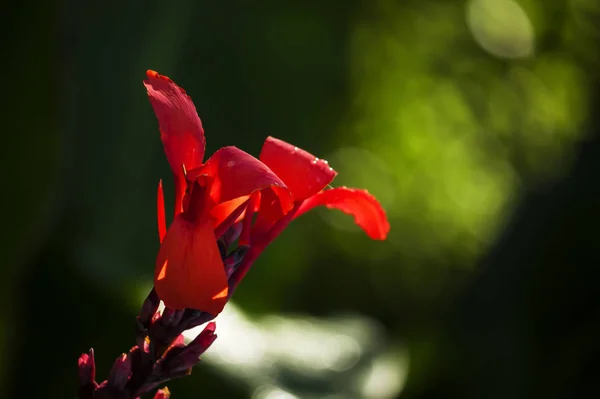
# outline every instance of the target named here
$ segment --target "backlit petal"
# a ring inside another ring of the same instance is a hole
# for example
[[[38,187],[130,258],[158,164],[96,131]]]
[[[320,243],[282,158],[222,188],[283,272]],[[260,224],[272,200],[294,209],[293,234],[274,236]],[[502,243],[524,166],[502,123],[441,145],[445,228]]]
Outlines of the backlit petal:
[[[269,136],[264,143],[259,158],[263,162],[285,183],[292,193],[295,200],[303,200],[317,193],[326,187],[333,179],[337,173],[328,164],[326,160],[321,160],[304,150],[298,148],[286,142]]]
[[[243,219],[246,208],[250,200],[250,196],[245,196],[219,204],[211,210],[211,217],[212,225],[214,228],[215,237],[219,238],[233,225]]]
[[[258,213],[256,220],[251,230],[251,241],[254,242],[261,239],[271,228],[278,220],[282,219],[287,212],[283,210],[277,194],[277,193],[272,190],[265,190],[261,195]]]
[[[252,224],[254,217],[255,213],[259,211],[262,195],[263,192],[259,191],[252,194],[243,216],[242,230],[239,237],[239,246],[249,246],[251,242],[251,238]],[[265,190],[265,194],[266,193],[272,190]]]
[[[323,191],[304,201],[300,207],[295,217],[297,217],[315,207],[321,205],[331,208],[338,209],[353,216],[356,224],[363,229],[370,238],[377,240],[384,240],[389,232],[390,226],[384,210],[374,196],[364,190],[341,187]]]
[[[205,139],[201,121],[197,114],[196,109],[191,99],[182,88],[178,86],[169,78],[149,70],[144,84],[147,90],[150,101],[158,120],[163,144],[168,161],[175,175],[179,176],[182,172],[182,163],[188,170],[201,166],[205,150]]]
[[[167,307],[175,309],[191,308],[207,312],[215,316],[221,312],[227,300],[227,280],[220,254],[210,222],[194,223],[189,222],[180,215],[175,217],[162,243],[157,257],[154,282],[157,294]]]
[[[278,188],[277,193],[285,210],[291,209],[293,205],[293,198],[283,181],[263,163],[251,155],[233,146],[222,148],[215,152],[202,169],[202,173],[215,177],[211,186],[210,198],[217,204],[241,197],[249,195],[256,191],[272,187]]]
[[[212,219],[213,225],[215,228],[228,218],[232,213],[238,209],[238,207],[249,201],[250,197],[249,195],[247,196],[243,196],[217,205],[210,211],[210,215]],[[232,224],[239,221],[243,218],[243,212],[241,212]]]
[[[183,174],[179,174],[174,176],[175,180],[175,195],[174,214],[175,216],[179,214],[183,211],[183,202],[188,184]]]

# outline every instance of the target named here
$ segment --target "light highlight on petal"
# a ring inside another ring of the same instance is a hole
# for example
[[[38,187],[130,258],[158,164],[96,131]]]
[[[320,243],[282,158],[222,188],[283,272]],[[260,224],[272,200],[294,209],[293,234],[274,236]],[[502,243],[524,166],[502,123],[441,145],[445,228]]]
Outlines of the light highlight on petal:
[[[285,183],[292,193],[296,201],[305,199],[317,193],[326,187],[338,173],[328,165],[327,161],[317,158],[308,152],[292,145],[286,142],[269,136],[264,143],[259,158],[263,162]]]
[[[256,191],[272,187],[280,188],[277,192],[283,206],[287,211],[293,207],[293,199],[284,182],[263,163],[251,155],[233,146],[222,148],[215,152],[202,168],[202,172],[214,177],[210,195],[214,203],[218,204],[251,194]]]
[[[155,279],[154,283],[158,295],[167,307],[175,309],[192,308],[207,312],[213,315],[220,313],[228,298],[222,296],[227,289],[227,279],[211,223],[197,224],[189,222],[180,215],[175,218],[162,242],[156,261]]]

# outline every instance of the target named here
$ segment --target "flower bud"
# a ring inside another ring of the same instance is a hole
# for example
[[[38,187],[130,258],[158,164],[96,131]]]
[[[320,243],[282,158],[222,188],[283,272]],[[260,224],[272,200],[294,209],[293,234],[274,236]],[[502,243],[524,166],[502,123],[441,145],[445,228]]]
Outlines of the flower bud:
[[[164,374],[170,376],[179,375],[183,372],[190,369],[199,362],[201,356],[210,346],[216,339],[217,337],[214,333],[216,326],[215,322],[210,322],[198,336],[185,347],[174,347],[166,353],[162,363],[162,369]]]
[[[91,347],[89,351],[86,355],[85,353],[80,356],[78,360],[79,376],[81,386],[89,385],[94,383],[95,379],[95,366],[94,351]]]
[[[160,303],[160,300],[154,288],[153,288],[144,302],[141,308],[139,317],[138,318],[142,325],[147,328],[149,323],[157,311]]]
[[[157,391],[154,397],[154,399],[169,399],[170,397],[170,392],[168,388],[166,387]]]
[[[109,386],[118,390],[122,390],[125,386],[130,377],[131,371],[131,358],[125,353],[118,357],[113,366],[110,372],[108,380],[108,384]]]

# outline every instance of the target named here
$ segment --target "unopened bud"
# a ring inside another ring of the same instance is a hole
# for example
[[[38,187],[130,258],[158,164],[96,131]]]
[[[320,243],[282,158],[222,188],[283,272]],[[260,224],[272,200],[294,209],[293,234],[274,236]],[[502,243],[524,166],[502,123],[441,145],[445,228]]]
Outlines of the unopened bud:
[[[80,356],[78,360],[78,364],[80,384],[84,386],[94,383],[95,379],[95,366],[94,351],[91,347],[89,351],[86,355],[85,353]]]
[[[110,372],[108,380],[108,384],[109,386],[118,390],[122,390],[125,386],[130,377],[131,371],[131,358],[126,354],[122,354],[115,362]]]
[[[187,345],[186,350],[192,351],[196,354],[198,358],[205,352],[216,339],[217,337],[215,333],[216,327],[216,322],[209,322],[206,326],[202,332],[193,340]]]
[[[161,320],[161,324],[167,329],[175,327],[180,323],[185,313],[185,309],[180,309],[176,310],[169,308],[165,308],[162,314]]]
[[[184,326],[183,331],[199,326],[208,322],[215,318],[214,316],[208,313],[195,310],[194,313],[189,316]]]
[[[157,391],[154,397],[154,399],[169,399],[170,397],[170,392],[168,388],[166,387],[164,387],[164,388]]]
[[[178,375],[182,372],[191,368],[198,363],[200,357],[210,346],[216,339],[217,337],[214,333],[217,325],[211,321],[198,336],[185,347],[176,347],[166,353],[163,363],[163,372],[167,375]]]
[[[147,328],[149,323],[157,311],[160,303],[160,300],[154,288],[153,288],[144,302],[141,308],[139,317],[138,318],[142,325]]]

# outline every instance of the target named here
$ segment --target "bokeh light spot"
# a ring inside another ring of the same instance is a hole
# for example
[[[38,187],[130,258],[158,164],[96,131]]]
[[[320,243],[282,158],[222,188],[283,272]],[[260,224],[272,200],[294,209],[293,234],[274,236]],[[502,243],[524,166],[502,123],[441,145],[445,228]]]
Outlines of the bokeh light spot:
[[[519,4],[511,0],[471,0],[467,6],[467,22],[476,41],[484,50],[493,55],[502,58],[520,58],[532,55],[534,50],[534,31],[530,20]]]

